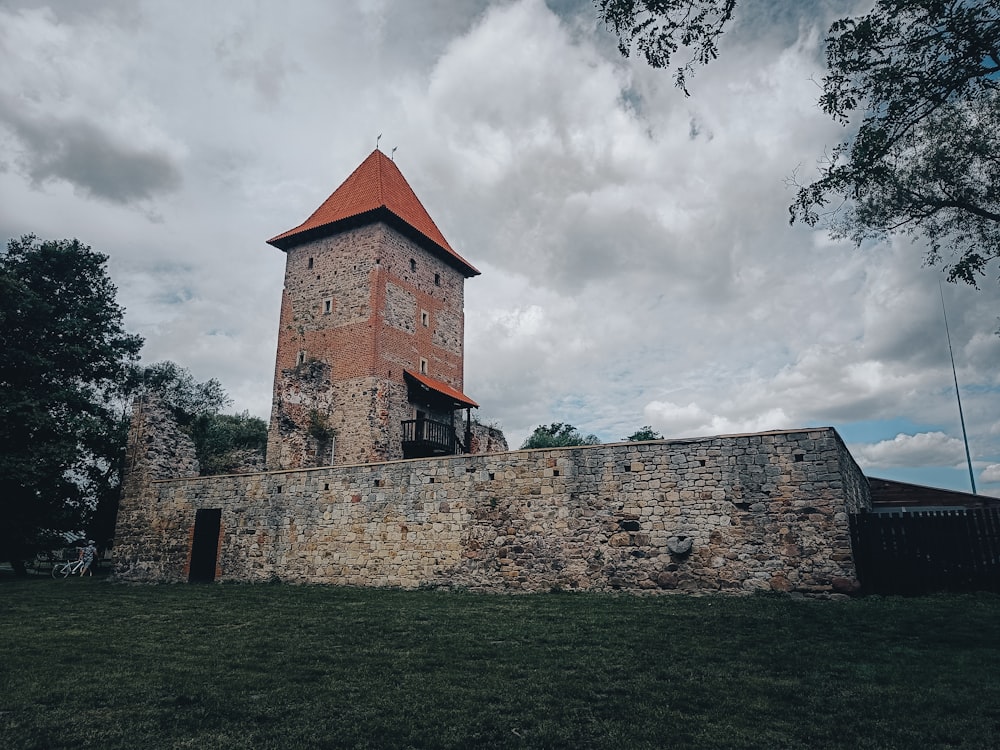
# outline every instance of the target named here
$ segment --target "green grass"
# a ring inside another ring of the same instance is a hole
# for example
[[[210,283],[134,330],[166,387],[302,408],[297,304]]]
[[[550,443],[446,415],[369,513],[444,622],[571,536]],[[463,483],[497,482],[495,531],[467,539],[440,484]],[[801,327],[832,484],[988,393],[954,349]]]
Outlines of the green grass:
[[[6,579],[0,585],[0,747],[5,748],[454,748],[1000,748],[1000,596],[986,595],[865,599],[841,602],[795,600],[784,597],[648,597],[559,594],[507,597],[433,591],[412,592],[273,585],[125,586],[97,580]]]

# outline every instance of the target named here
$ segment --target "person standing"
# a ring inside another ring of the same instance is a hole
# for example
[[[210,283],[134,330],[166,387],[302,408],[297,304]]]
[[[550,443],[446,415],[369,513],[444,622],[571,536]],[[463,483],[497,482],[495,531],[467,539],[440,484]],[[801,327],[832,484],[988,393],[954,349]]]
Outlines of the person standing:
[[[79,559],[83,561],[83,564],[80,569],[80,576],[82,577],[86,573],[92,576],[93,574],[91,568],[93,562],[97,551],[93,540],[87,540],[87,546],[80,549]]]

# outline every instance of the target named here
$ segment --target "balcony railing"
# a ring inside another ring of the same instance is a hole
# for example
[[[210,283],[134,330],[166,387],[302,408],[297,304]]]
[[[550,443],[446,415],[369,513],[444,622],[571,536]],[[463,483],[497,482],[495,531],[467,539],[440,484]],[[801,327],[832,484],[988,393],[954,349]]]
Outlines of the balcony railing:
[[[426,419],[402,420],[402,444],[404,457],[409,458],[427,457],[437,455],[451,455],[455,453],[456,447],[456,438],[454,429],[451,424]]]

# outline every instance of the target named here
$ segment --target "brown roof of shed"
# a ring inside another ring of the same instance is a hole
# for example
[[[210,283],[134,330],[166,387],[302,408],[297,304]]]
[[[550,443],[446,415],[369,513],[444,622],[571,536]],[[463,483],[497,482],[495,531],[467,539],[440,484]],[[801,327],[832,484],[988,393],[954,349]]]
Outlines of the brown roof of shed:
[[[429,215],[394,162],[376,148],[355,170],[303,223],[268,240],[269,244],[284,250],[319,236],[325,236],[349,227],[389,218],[400,228],[415,231],[424,246],[433,251],[468,276],[479,275],[478,271],[452,248]]]

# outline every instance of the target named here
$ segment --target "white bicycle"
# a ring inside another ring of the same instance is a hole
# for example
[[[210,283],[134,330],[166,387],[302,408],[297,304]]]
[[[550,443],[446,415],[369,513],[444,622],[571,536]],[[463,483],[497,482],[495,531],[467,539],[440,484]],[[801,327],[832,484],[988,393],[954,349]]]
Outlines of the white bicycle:
[[[53,566],[51,574],[54,579],[66,578],[79,572],[85,564],[83,558],[62,563],[58,563]]]

